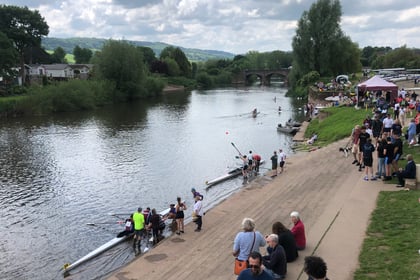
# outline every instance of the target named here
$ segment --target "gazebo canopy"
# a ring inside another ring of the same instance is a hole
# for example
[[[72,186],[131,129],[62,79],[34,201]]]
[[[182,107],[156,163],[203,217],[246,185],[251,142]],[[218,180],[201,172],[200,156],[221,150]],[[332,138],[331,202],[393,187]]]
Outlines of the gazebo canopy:
[[[395,84],[387,81],[383,79],[378,76],[373,76],[373,77],[363,82],[358,84],[358,88],[359,88],[365,91],[378,91],[376,90],[388,91],[392,92],[392,95],[396,97],[398,93],[398,86]]]

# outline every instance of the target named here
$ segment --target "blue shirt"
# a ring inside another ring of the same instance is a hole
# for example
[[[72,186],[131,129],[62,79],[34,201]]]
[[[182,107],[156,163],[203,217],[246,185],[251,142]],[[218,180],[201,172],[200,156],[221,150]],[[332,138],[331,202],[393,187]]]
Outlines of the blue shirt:
[[[262,272],[260,275],[256,276],[253,275],[251,269],[248,268],[248,269],[243,270],[239,275],[237,279],[238,280],[273,280],[273,278],[269,273],[264,270]]]
[[[265,246],[266,242],[264,238],[260,232],[256,231],[255,233],[255,237],[254,246],[251,248],[254,238],[254,233],[253,231],[251,232],[239,232],[236,236],[234,242],[233,250],[234,252],[238,252],[239,250],[239,254],[237,258],[242,261],[247,260],[250,253],[254,251],[259,252],[259,247]]]

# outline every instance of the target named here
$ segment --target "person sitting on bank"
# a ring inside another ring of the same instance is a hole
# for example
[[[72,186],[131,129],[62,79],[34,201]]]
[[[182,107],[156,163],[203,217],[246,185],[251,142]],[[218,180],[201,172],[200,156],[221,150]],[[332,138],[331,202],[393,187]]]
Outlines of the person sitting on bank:
[[[249,254],[248,261],[248,268],[243,270],[239,275],[236,280],[272,280],[273,278],[269,273],[262,268],[262,257],[260,253],[255,251],[254,251]]]
[[[395,187],[404,187],[405,185],[405,180],[403,179],[416,179],[416,165],[413,159],[413,158],[412,154],[408,154],[407,157],[407,161],[408,161],[404,169],[400,168],[398,172],[397,171],[397,176],[399,183],[400,184]]]
[[[327,272],[327,266],[323,259],[319,257],[315,256],[308,256],[306,257],[305,258],[304,267],[304,271],[308,276],[308,280],[329,280],[326,276]]]
[[[269,255],[263,256],[263,264],[268,273],[272,275],[274,280],[281,280],[286,277],[287,269],[286,255],[283,247],[278,244],[278,238],[277,234],[270,234],[266,239],[267,243],[271,249],[271,253]]]
[[[286,258],[287,262],[292,262],[297,259],[298,255],[295,238],[294,237],[291,231],[284,226],[281,222],[275,222],[272,226],[272,233],[278,235],[278,244],[282,246],[284,249],[286,254]],[[271,248],[269,246],[266,250],[270,253]]]
[[[296,246],[298,250],[304,250],[306,247],[306,241],[305,230],[304,225],[300,218],[299,214],[297,211],[293,211],[290,215],[291,219],[293,223],[293,227],[292,227],[291,231],[295,238],[296,242]]]

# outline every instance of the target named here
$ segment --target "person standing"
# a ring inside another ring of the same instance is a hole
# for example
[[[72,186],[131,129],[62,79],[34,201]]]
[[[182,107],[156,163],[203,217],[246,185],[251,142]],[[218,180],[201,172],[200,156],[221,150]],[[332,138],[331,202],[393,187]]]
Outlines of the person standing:
[[[188,209],[187,208],[185,204],[181,201],[181,197],[177,197],[176,214],[177,229],[176,234],[179,235],[181,234],[179,233],[184,233],[184,210]]]
[[[259,171],[259,167],[261,163],[261,156],[258,154],[254,153],[253,155],[254,167],[255,172],[258,173]]]
[[[395,172],[391,174],[395,176],[398,170],[398,162],[400,159],[403,153],[403,144],[401,139],[399,135],[395,134],[392,135],[393,139],[394,151],[394,156],[392,162],[392,167],[394,171]]]
[[[141,207],[139,207],[137,211],[138,212],[133,213],[134,229],[134,238],[133,247],[137,255],[141,253],[141,240],[144,233],[144,222],[145,222]]]
[[[152,230],[153,241],[153,245],[157,244],[159,242],[160,234],[161,236],[160,232],[161,218],[159,214],[157,214],[156,210],[154,207],[151,211],[151,216],[149,220],[148,226],[149,227],[147,228]]]
[[[408,141],[409,147],[412,147],[415,143],[416,145],[416,138],[415,140],[416,132],[416,128],[415,119],[412,119],[408,127]]]
[[[358,162],[359,167],[359,171],[362,171],[362,168],[364,168],[363,159],[363,148],[366,143],[367,143],[367,139],[371,137],[370,136],[366,131],[366,127],[365,126],[361,126],[361,131],[359,135],[358,143],[359,147],[359,164]]]
[[[375,140],[375,147],[377,147],[379,143],[378,143],[380,140],[383,124],[381,120],[380,120],[378,115],[376,113],[372,122],[372,131],[373,137]]]
[[[248,259],[248,268],[242,271],[237,278],[237,280],[273,280],[273,277],[266,271],[262,268],[262,257],[260,253],[258,252],[251,252]]]
[[[253,219],[249,218],[244,218],[242,222],[242,231],[237,234],[234,240],[233,250],[232,254],[240,261],[246,261],[248,258],[251,252],[259,252],[259,247],[265,246],[266,242],[264,238],[260,232],[255,230],[255,223]]]
[[[270,177],[273,177],[277,176],[278,158],[277,153],[278,152],[274,151],[273,156],[270,158],[272,163],[272,176]]]
[[[369,180],[369,170],[371,174],[371,180],[377,180],[377,179],[373,174],[373,153],[375,150],[375,148],[371,142],[372,142],[371,138],[369,138],[368,137],[367,142],[363,147],[363,163],[365,167],[365,175],[364,180],[367,181]]]
[[[297,211],[293,211],[290,215],[293,225],[291,231],[295,238],[296,242],[296,246],[298,250],[304,250],[306,247],[306,241],[305,230],[304,225],[300,218],[299,214]]]
[[[305,256],[304,267],[304,272],[309,276],[308,280],[328,280],[327,275],[326,277],[327,271],[327,266],[323,259],[319,257],[315,256],[307,256],[306,258]]]
[[[284,166],[286,158],[286,155],[282,149],[279,149],[279,156],[278,154],[279,160],[280,172],[281,174],[284,170]]]
[[[249,153],[247,157],[248,162],[248,166],[251,171],[255,168],[254,167],[253,156],[252,151],[249,151]]]
[[[243,165],[242,170],[243,179],[247,179],[248,177],[248,168],[249,168],[248,164],[248,160],[246,155],[242,155],[244,156],[241,156],[241,160],[243,161]]]
[[[351,163],[354,164],[358,163],[358,158],[357,158],[359,151],[358,141],[360,132],[360,127],[361,126],[357,125],[353,128],[351,135],[352,147],[352,152],[354,159],[355,160]]]
[[[416,165],[414,161],[413,160],[413,156],[410,154],[408,154],[407,157],[407,163],[404,170],[401,167],[397,173],[397,176],[399,183],[400,184],[395,187],[404,187],[405,183],[405,180],[403,179],[416,179]]]
[[[387,117],[383,119],[383,133],[386,137],[390,136],[391,129],[393,124],[393,120],[390,115],[391,114],[387,114],[386,116]]]
[[[272,275],[274,279],[279,280],[286,278],[287,268],[286,255],[283,247],[278,244],[278,236],[275,234],[270,234],[266,239],[267,244],[271,249],[269,255],[263,257],[263,264],[268,273]]]
[[[380,139],[377,147],[378,168],[377,169],[377,178],[385,177],[386,175],[385,170],[385,157],[384,150],[386,143],[387,143],[385,138],[381,138],[383,139]]]
[[[200,196],[196,195],[198,196],[195,196],[195,203],[193,209],[194,212],[197,219],[196,219],[195,223],[197,224],[197,229],[196,227],[195,232],[200,232],[202,227],[202,218],[203,214],[204,214],[202,201]]]
[[[383,180],[386,181],[388,180],[392,180],[391,168],[393,159],[394,157],[394,145],[392,142],[391,137],[387,137],[386,139],[386,143],[384,147],[385,163],[385,176]]]

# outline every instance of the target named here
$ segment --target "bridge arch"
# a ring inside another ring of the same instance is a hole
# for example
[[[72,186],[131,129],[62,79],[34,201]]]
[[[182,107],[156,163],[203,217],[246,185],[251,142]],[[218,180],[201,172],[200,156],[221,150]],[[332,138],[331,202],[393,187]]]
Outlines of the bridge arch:
[[[284,78],[285,86],[289,85],[288,84],[288,75],[291,69],[287,68],[282,68],[284,69],[270,70],[249,70],[247,69],[243,71],[244,79],[245,83],[248,83],[247,82],[252,75],[258,76],[262,85],[270,85],[271,81],[271,79],[274,75],[279,76]]]

